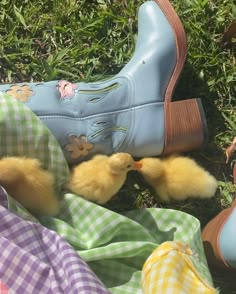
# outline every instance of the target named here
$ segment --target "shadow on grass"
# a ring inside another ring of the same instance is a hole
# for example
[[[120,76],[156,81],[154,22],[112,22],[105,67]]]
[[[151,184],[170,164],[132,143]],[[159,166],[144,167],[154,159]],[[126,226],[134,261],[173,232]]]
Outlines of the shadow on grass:
[[[235,279],[236,275],[236,271],[229,271],[219,270],[210,267],[210,272],[211,272],[214,283],[215,288],[219,288],[220,289],[220,293],[225,294],[236,294],[236,284]]]
[[[208,143],[200,150],[189,152],[186,155],[194,159],[203,167],[216,177],[218,181],[228,182],[232,182],[232,168],[225,164],[225,153],[217,144],[217,136],[227,130],[223,116],[216,106],[218,97],[217,93],[210,92],[208,85],[195,70],[191,64],[186,63],[182,75],[176,88],[173,100],[182,100],[192,98],[201,98],[202,103],[206,118],[208,129]],[[146,184],[139,174],[135,173],[130,173],[124,188],[119,192],[119,197],[112,202],[110,208],[118,211],[122,211],[140,207],[161,207],[179,210],[190,214],[199,219],[201,224],[202,228],[216,215],[225,207],[230,206],[230,202],[225,203],[224,196],[219,188],[214,198],[208,199],[191,199],[179,202],[171,202],[167,204],[161,204],[151,188]],[[236,293],[235,278],[235,273],[230,272],[226,273],[216,269],[210,268],[212,274],[215,287],[220,289],[221,293],[228,294]]]
[[[198,163],[216,177],[220,181],[232,181],[232,170],[230,166],[225,164],[225,155],[223,150],[216,144],[216,138],[218,134],[226,131],[225,121],[220,112],[217,108],[216,104],[218,97],[217,93],[211,93],[206,82],[199,77],[199,73],[195,71],[192,65],[187,62],[184,67],[183,71],[175,91],[175,94],[172,100],[182,100],[192,98],[201,98],[207,122],[208,130],[208,142],[202,149],[186,153],[185,155],[195,159]],[[159,206],[158,200],[153,197],[153,192],[144,181],[140,175],[136,173],[130,173],[127,180],[124,188],[120,191],[119,196],[116,200],[112,202],[113,206],[117,210],[127,210],[139,207],[148,207]],[[203,226],[222,209],[220,190],[219,190],[215,198],[202,200],[201,199],[189,200],[182,202],[172,202],[167,205],[163,205],[163,207],[174,208],[191,214],[200,219]]]
[[[179,100],[193,98],[201,98],[202,103],[205,113],[208,127],[209,139],[210,144],[214,139],[220,132],[225,131],[225,122],[223,117],[220,112],[216,107],[215,103],[219,97],[216,92],[212,92],[211,93],[206,81],[200,77],[200,73],[196,71],[190,63],[186,62],[181,75],[177,86],[175,92],[173,99],[175,100]]]
[[[186,153],[187,155],[195,159],[199,164],[205,168],[211,173],[220,181],[228,181],[232,182],[232,169],[229,164],[226,164],[226,158],[225,153],[222,149],[217,142],[217,137],[221,134],[227,131],[227,127],[224,119],[221,113],[216,106],[219,98],[217,92],[211,92],[208,87],[207,82],[200,78],[200,73],[196,71],[192,65],[186,62],[181,76],[175,92],[174,99],[175,100],[194,98],[201,98],[202,103],[206,118],[207,123],[208,135],[208,141],[202,149]]]
[[[218,97],[217,93],[210,92],[208,85],[200,78],[200,74],[196,72],[192,65],[188,63],[186,63],[175,92],[174,100],[193,98],[201,98],[202,103],[207,122],[208,130],[208,144],[201,150],[190,152],[187,155],[195,159],[199,164],[205,168],[220,181],[227,181],[232,182],[232,169],[229,164],[225,165],[225,154],[216,143],[217,136],[221,133],[227,131],[224,118],[216,106]],[[177,209],[188,213],[195,216],[200,220],[202,228],[216,215],[223,209],[222,204],[223,195],[222,195],[220,190],[218,189],[216,196],[211,199],[203,200],[198,199],[194,200],[189,200],[182,202],[178,202],[165,205],[165,207]],[[220,293],[225,294],[231,294],[236,293],[235,272],[226,272],[209,267],[212,275],[215,287],[220,289]]]

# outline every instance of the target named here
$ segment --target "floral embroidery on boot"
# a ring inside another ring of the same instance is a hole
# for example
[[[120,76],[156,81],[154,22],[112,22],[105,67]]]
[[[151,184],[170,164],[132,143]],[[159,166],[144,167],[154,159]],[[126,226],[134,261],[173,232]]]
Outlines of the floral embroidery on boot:
[[[84,156],[88,155],[88,150],[92,149],[94,145],[91,143],[87,142],[87,137],[84,135],[80,135],[79,137],[75,135],[72,135],[68,137],[68,139],[70,143],[65,146],[65,149],[70,152],[71,152],[71,155],[70,155],[72,159],[76,159],[80,157],[80,156]]]
[[[74,84],[70,82],[65,80],[61,80],[56,87],[57,87],[60,94],[60,98],[62,99],[69,98],[67,99],[71,99],[73,98],[75,94],[74,90],[78,87],[77,84]]]
[[[11,95],[13,97],[23,102],[27,102],[32,95],[34,95],[34,91],[32,91],[30,87],[27,85],[12,85],[9,90],[6,91],[6,93]]]

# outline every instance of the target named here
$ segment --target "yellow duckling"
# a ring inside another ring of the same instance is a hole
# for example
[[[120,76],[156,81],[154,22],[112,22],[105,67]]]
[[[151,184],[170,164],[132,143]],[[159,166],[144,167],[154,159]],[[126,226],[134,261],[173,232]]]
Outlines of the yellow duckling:
[[[139,162],[135,162],[131,155],[127,153],[116,153],[110,156],[102,155],[96,155],[90,160],[83,162],[77,166],[73,168],[71,175],[71,180],[66,187],[74,193],[79,195],[88,200],[101,204],[108,202],[120,189],[123,185],[126,179],[127,174],[130,170],[134,170],[138,169],[142,166]]]
[[[217,180],[193,160],[187,157],[179,156],[171,156],[163,159],[155,158],[145,158],[140,161],[142,165],[140,171],[146,181],[155,191],[161,200],[166,202],[172,199],[177,200],[184,200],[188,198],[209,198],[215,195],[217,187]]]
[[[33,214],[40,215],[48,215],[52,216],[57,214],[59,211],[59,202],[55,194],[54,187],[54,177],[52,173],[42,169],[41,165],[39,160],[35,159],[20,157],[5,157],[0,160],[0,183],[10,195],[14,198]]]

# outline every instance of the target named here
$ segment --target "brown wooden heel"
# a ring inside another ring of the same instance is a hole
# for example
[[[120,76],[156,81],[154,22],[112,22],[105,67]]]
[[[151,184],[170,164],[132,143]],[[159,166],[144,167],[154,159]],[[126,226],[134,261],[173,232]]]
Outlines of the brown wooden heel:
[[[190,151],[201,147],[207,138],[207,130],[206,121],[204,113],[200,99],[190,99],[186,100],[172,102],[165,102],[165,144],[163,154],[165,155],[173,153]]]

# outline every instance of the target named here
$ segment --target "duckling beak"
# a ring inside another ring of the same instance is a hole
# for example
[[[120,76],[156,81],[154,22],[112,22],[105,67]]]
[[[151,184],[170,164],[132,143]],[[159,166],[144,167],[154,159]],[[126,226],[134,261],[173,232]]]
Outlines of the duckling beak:
[[[140,162],[134,162],[134,164],[133,169],[136,170],[140,170],[142,167],[142,163]]]

